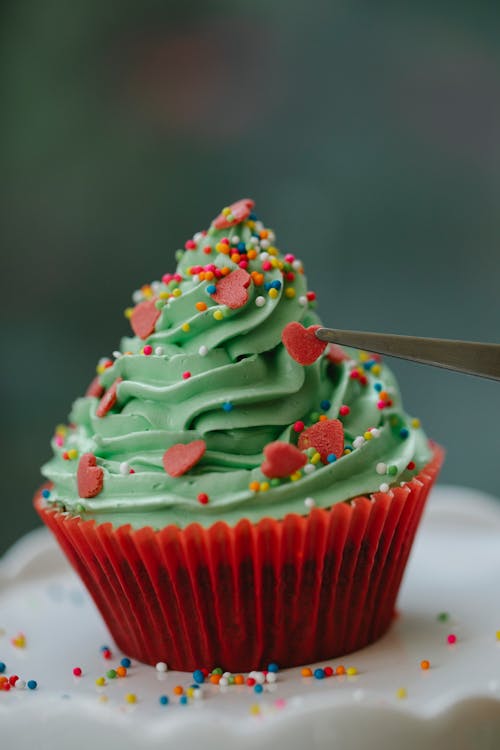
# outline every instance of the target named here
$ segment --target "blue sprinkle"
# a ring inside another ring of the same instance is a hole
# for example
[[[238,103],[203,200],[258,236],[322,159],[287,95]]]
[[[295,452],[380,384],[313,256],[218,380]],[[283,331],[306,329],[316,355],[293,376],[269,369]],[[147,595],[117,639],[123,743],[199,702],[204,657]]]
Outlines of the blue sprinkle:
[[[257,215],[253,212],[251,212],[248,217],[248,219],[252,221],[256,221],[257,219]],[[254,236],[259,236],[257,235],[256,235]]]
[[[31,690],[35,690],[37,687],[37,682],[34,680],[29,680],[27,683],[27,687]]]
[[[193,678],[195,682],[200,684],[204,682],[205,678],[203,672],[199,669],[198,669],[193,672]]]
[[[274,673],[278,673],[279,669],[279,668],[278,664],[274,663],[270,663],[267,668],[267,671],[270,672]]]
[[[195,690],[199,690],[200,689],[200,685],[195,683],[189,686],[191,687],[191,688]]]
[[[239,242],[236,247],[240,253],[242,253],[246,252],[246,244],[243,242]]]
[[[131,665],[131,660],[127,657],[123,657],[125,658],[122,658],[120,663],[121,665],[122,666],[128,669]]]
[[[263,685],[261,684],[256,684],[254,687],[254,692],[257,693],[262,693],[263,691]]]
[[[273,288],[277,290],[280,290],[282,285],[281,281],[277,280],[273,280],[271,283],[271,288]]]
[[[335,454],[331,453],[329,455],[328,453],[327,459],[328,463],[333,463],[337,460],[337,456]]]
[[[42,496],[46,499],[50,497],[51,494],[49,490],[48,489],[44,489],[42,492]]]
[[[186,695],[182,695],[180,698],[179,703],[181,705],[187,705],[188,703],[188,699]]]
[[[372,367],[376,364],[376,360],[369,360],[363,364],[364,369],[367,371],[371,370]]]
[[[374,389],[378,392],[382,391],[383,387],[381,383],[375,383],[374,385]]]
[[[324,678],[325,676],[324,670],[320,668],[316,668],[314,672],[314,677],[319,680]]]
[[[229,412],[234,408],[232,403],[228,401],[228,402],[223,403],[222,407],[225,412]]]
[[[169,701],[169,700],[168,696],[164,695],[161,695],[159,698],[159,703],[162,705],[168,705]]]
[[[329,410],[331,406],[331,402],[328,400],[325,399],[321,401],[320,405],[321,409],[325,411]]]
[[[5,672],[6,668],[6,664],[4,662],[0,662],[0,674],[4,672]]]
[[[108,645],[104,645],[100,647],[100,651],[102,652],[111,650],[110,649],[110,647]]]
[[[212,284],[211,284],[206,287],[207,294],[211,295],[215,293],[216,291],[216,286]]]
[[[401,428],[400,431],[400,436],[402,439],[406,439],[407,438],[409,434],[409,430],[406,428]]]
[[[265,291],[269,291],[270,288],[272,288],[272,282],[267,281],[264,283],[264,287]]]
[[[352,445],[347,445],[347,443],[344,447],[344,450],[347,450],[352,451],[353,449]]]

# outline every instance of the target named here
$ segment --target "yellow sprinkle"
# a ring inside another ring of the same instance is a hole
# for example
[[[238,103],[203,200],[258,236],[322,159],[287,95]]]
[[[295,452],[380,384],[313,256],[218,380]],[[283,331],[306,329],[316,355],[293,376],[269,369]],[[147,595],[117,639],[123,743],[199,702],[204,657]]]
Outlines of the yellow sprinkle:
[[[103,703],[107,703],[109,699],[107,695],[105,694],[101,694],[99,697],[99,702]]]
[[[376,376],[380,375],[381,371],[381,366],[378,364],[376,364],[371,367],[371,372]]]
[[[269,482],[265,481],[261,483],[260,484],[260,491],[264,492],[268,490],[269,490],[270,486]]]
[[[276,299],[279,295],[278,289],[272,288],[268,291],[269,298],[270,296],[272,299]]]
[[[373,436],[371,432],[370,431],[366,431],[363,436],[365,440],[369,440],[373,439]]]
[[[272,256],[276,256],[278,255],[278,251],[276,247],[272,246],[267,249],[268,254]]]
[[[407,690],[404,688],[399,688],[396,692],[396,697],[399,699],[403,699],[407,698]]]
[[[95,681],[95,684],[100,687],[105,685],[106,683],[106,682],[105,678],[101,676],[102,677],[98,677]]]
[[[290,480],[292,481],[296,481],[300,479],[302,475],[300,471],[297,471],[290,475]]]
[[[250,707],[250,713],[253,715],[259,715],[260,713],[260,706],[257,704],[252,704]]]
[[[170,296],[170,292],[166,291],[161,291],[158,296],[159,296],[160,299],[165,300],[169,298]]]
[[[177,288],[176,288],[172,291],[172,295],[175,297],[179,297],[183,294],[182,293],[181,289]]]
[[[346,670],[346,672],[348,676],[352,676],[357,675],[357,668],[355,667],[348,667]]]
[[[249,229],[253,230],[255,227],[255,222],[252,220],[247,220],[246,225],[247,225]]]
[[[310,460],[311,463],[316,465],[317,464],[318,464],[321,459],[321,455],[317,452],[315,453],[314,453]]]
[[[181,326],[181,330],[186,333],[190,331],[190,324],[188,323],[183,323]]]
[[[227,216],[231,213],[231,209],[228,207],[224,207],[226,208],[223,208],[221,213],[225,216]]]
[[[367,362],[370,358],[370,357],[368,353],[364,351],[360,351],[359,354],[359,361],[362,362]]]
[[[57,425],[55,430],[55,434],[59,436],[64,436],[66,435],[68,431],[66,425],[60,424],[58,425]]]
[[[67,454],[69,459],[73,460],[77,458],[78,456],[78,451],[75,449],[73,448],[69,450],[68,449]]]
[[[415,418],[411,420],[411,426],[416,429],[417,429],[420,427],[421,423],[419,419],[417,418]]]
[[[217,244],[215,248],[217,252],[228,255],[230,252],[230,247],[225,243],[217,243]]]
[[[131,693],[129,693],[125,695],[125,701],[130,704],[134,704],[137,702],[137,698],[135,694]]]
[[[96,370],[98,374],[103,374],[106,368],[102,365],[97,365]]]
[[[497,630],[496,633],[496,638],[499,642],[500,640],[500,630]]]
[[[293,299],[296,295],[295,288],[291,287],[288,287],[285,291],[285,296],[290,299]]]
[[[345,450],[344,448],[343,455],[347,455],[351,453],[351,450],[347,448]]]
[[[141,291],[142,291],[145,297],[149,298],[151,297],[153,293],[151,288],[149,287],[143,287]]]
[[[218,321],[222,320],[224,316],[221,310],[215,310],[213,314],[213,318]]]
[[[186,689],[186,693],[187,697],[192,698],[194,695],[195,689],[192,687],[190,687]]]

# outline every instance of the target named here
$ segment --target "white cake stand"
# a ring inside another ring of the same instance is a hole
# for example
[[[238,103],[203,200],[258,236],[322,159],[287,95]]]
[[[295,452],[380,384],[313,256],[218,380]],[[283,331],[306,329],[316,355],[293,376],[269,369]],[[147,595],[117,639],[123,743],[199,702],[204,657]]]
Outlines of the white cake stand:
[[[0,691],[0,745],[18,750],[36,750],[164,748],[242,750],[258,747],[330,750],[421,750],[498,750],[500,746],[500,584],[500,502],[473,490],[439,486],[430,497],[399,598],[400,614],[386,636],[376,644],[329,664],[357,667],[358,675],[323,679],[301,678],[300,668],[280,671],[277,682],[258,694],[250,687],[204,685],[202,698],[182,705],[173,693],[174,686],[188,687],[193,682],[191,674],[177,672],[159,673],[153,668],[133,663],[126,678],[108,679],[105,687],[97,687],[94,681],[121,660],[90,598],[44,528],[22,538],[0,562],[0,661],[6,664],[5,674],[38,681],[37,689]],[[114,653],[111,661],[104,661],[100,647],[107,643]],[[21,632],[27,637],[24,649],[11,642]],[[84,671],[81,678],[74,677],[72,669],[78,666]],[[126,693],[134,693],[137,703],[126,702]],[[448,645],[447,635],[456,634],[456,644]],[[422,670],[421,660],[429,660],[431,669]],[[168,706],[158,702],[161,695],[169,696]],[[437,615],[444,612],[450,615],[444,623]]]

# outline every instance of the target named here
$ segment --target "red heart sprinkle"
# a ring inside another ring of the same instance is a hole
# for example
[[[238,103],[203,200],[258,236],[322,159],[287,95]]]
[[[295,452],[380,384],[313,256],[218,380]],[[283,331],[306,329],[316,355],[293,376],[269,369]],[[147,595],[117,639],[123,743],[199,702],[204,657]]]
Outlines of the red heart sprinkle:
[[[87,388],[85,395],[87,397],[92,397],[101,398],[105,391],[105,388],[101,385],[100,380],[98,374],[91,382]]]
[[[338,459],[343,455],[344,445],[344,432],[342,423],[337,419],[325,420],[316,423],[302,432],[299,437],[298,446],[302,451],[312,446],[319,453],[323,462],[326,463],[329,454],[334,454]]]
[[[342,347],[336,344],[330,344],[327,353],[327,357],[330,362],[336,365],[350,358]]]
[[[221,229],[228,228],[234,225],[242,222],[247,219],[255,205],[254,200],[246,198],[248,199],[242,199],[232,204],[228,207],[230,212],[229,215],[221,212],[211,224],[217,229]],[[228,216],[233,218],[229,220]]]
[[[323,352],[328,343],[320,340],[315,336],[315,331],[322,327],[319,325],[313,325],[306,328],[298,322],[294,321],[286,325],[282,333],[282,341],[291,357],[300,364],[305,365],[310,365],[314,363]]]
[[[264,475],[270,478],[283,478],[288,476],[304,466],[307,461],[307,456],[303,453],[295,446],[291,444],[279,441],[275,441],[267,445],[264,449],[265,460],[261,466],[261,470]]]
[[[224,304],[232,309],[236,309],[245,305],[248,300],[248,294],[247,290],[251,281],[251,277],[245,269],[238,268],[233,271],[218,281],[216,285],[216,289],[215,293],[211,295],[212,299],[219,304]]]
[[[136,305],[132,312],[130,319],[131,326],[135,334],[139,337],[144,340],[154,332],[156,323],[162,311],[156,308],[154,300],[147,300]]]
[[[97,466],[96,456],[91,453],[86,453],[81,456],[77,471],[77,479],[78,493],[81,498],[92,498],[99,494],[103,488],[103,481],[104,473],[102,468]]]
[[[166,473],[173,477],[178,477],[186,473],[198,463],[204,454],[206,449],[206,444],[204,440],[196,440],[187,444],[178,443],[172,446],[164,453],[163,460],[163,465]]]
[[[122,382],[123,378],[119,377],[113,383],[102,397],[96,410],[96,415],[99,417],[104,417],[116,403],[117,399],[117,387],[120,382]]]

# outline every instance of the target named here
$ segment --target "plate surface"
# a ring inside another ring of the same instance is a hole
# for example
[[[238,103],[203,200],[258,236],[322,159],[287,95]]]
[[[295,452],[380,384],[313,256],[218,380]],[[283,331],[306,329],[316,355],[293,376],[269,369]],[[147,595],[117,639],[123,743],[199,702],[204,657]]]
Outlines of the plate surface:
[[[115,749],[172,747],[245,750],[263,744],[294,749],[390,750],[394,747],[466,750],[499,749],[500,737],[500,502],[481,493],[463,488],[438,486],[430,497],[406,573],[398,603],[399,614],[387,635],[376,644],[327,665],[357,668],[357,675],[322,679],[302,678],[299,669],[285,670],[259,695],[251,687],[203,685],[203,698],[182,705],[173,693],[174,686],[190,687],[192,675],[178,672],[159,673],[153,668],[133,663],[126,678],[107,679],[105,687],[97,687],[94,680],[119,664],[122,654],[115,648],[92,602],[45,529],[36,530],[19,541],[0,562],[0,661],[6,664],[5,674],[38,681],[37,690],[0,691],[0,735],[4,743],[13,742],[17,749],[66,750],[94,746]],[[20,632],[27,636],[24,649],[11,643]],[[109,662],[102,657],[101,645],[110,645],[113,656]],[[134,693],[137,703],[126,703],[126,693]],[[167,707],[159,704],[161,694],[170,697]],[[72,669],[79,666],[84,674],[75,679]],[[420,661],[429,660],[431,669],[421,670]],[[446,642],[449,634],[457,636],[454,646]]]

